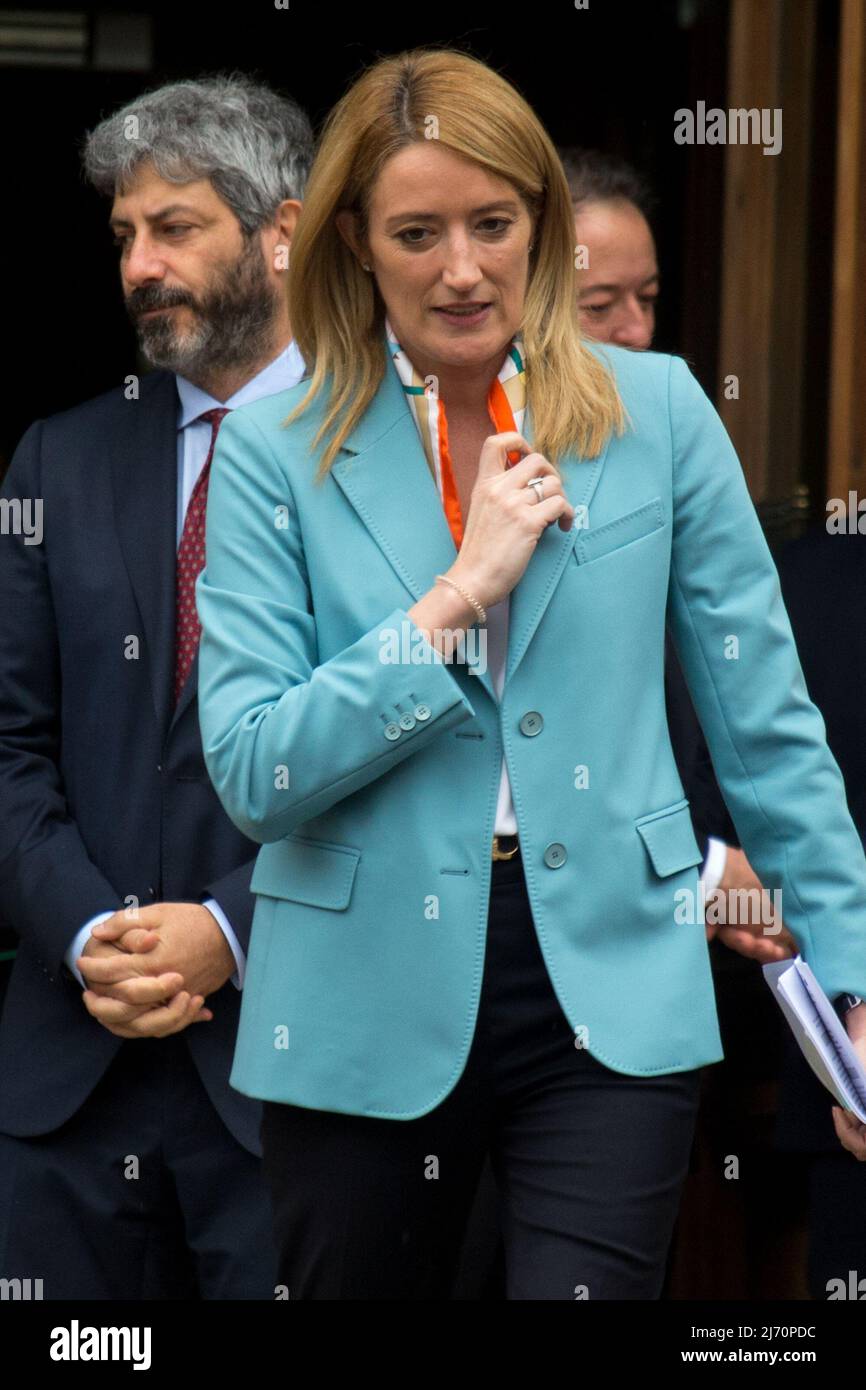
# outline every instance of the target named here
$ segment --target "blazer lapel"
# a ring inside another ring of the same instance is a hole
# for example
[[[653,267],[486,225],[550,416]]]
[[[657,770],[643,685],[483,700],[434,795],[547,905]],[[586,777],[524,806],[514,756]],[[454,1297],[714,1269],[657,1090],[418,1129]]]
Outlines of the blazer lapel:
[[[333,477],[416,602],[433,586],[435,574],[446,573],[457,558],[457,550],[402,385],[390,361],[386,358],[384,379],[373,401],[344,445],[342,454],[332,466]],[[478,665],[474,673],[495,703],[496,696],[490,671]]]
[[[560,471],[566,496],[576,510],[575,523],[569,531],[563,531],[556,522],[546,527],[522,576],[512,591],[509,618],[508,650],[505,683],[511,680],[531,641],[574,548],[577,530],[581,523],[582,509],[587,508],[599,482],[610,442],[595,459],[585,459],[575,454],[568,454],[560,461]],[[531,440],[526,413],[523,433]]]
[[[191,667],[180,693],[177,703],[171,714],[169,729],[169,733],[192,701],[197,692],[198,658],[198,647],[197,645]]]
[[[139,400],[127,402],[131,427],[112,442],[112,474],[117,534],[141,618],[152,697],[159,729],[165,731],[168,726],[171,706],[174,658],[176,557],[177,461],[177,423],[178,397],[173,373],[159,372],[144,378]]]
[[[384,554],[417,601],[431,588],[436,574],[448,572],[458,553],[400,380],[387,357],[384,378],[376,396],[344,446],[332,469],[333,477]],[[544,613],[574,545],[575,529],[564,532],[555,524],[545,529],[524,573],[511,595],[505,682],[511,679]],[[587,506],[598,484],[607,450],[591,461],[570,454],[562,462],[566,494],[575,507]],[[474,672],[494,703],[498,703],[490,671],[477,668]],[[529,439],[527,415],[524,431]]]

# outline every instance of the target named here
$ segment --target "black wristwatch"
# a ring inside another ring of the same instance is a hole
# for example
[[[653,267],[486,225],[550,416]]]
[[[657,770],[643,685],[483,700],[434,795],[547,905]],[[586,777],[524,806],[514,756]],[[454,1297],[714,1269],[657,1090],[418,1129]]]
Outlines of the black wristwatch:
[[[841,1015],[844,1016],[852,1009],[864,1002],[861,998],[855,995],[848,993],[844,993],[836,998],[836,1006]]]

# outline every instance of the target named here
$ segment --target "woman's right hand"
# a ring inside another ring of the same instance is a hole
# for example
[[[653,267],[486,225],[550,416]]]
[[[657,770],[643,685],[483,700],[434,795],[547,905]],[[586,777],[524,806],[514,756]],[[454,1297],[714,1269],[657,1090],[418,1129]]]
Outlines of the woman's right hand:
[[[517,432],[503,432],[489,437],[482,447],[477,478],[473,490],[459,555],[447,573],[465,587],[487,608],[505,598],[523,575],[540,537],[547,526],[558,520],[562,530],[570,530],[574,520],[574,509],[565,496],[561,481],[552,464],[541,453],[533,452],[527,441]],[[529,478],[543,477],[544,500],[538,501],[535,490],[527,487]],[[512,467],[508,463],[507,454],[518,450],[527,455]]]

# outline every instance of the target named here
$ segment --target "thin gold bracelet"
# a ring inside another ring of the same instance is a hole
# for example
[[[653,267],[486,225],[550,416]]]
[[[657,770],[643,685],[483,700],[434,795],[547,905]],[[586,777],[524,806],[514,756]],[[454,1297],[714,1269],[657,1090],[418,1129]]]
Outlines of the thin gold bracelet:
[[[487,619],[487,615],[483,606],[465,589],[448,576],[440,574],[435,576],[435,580],[441,580],[449,584],[458,591],[461,595],[475,610],[481,623],[486,623]]]

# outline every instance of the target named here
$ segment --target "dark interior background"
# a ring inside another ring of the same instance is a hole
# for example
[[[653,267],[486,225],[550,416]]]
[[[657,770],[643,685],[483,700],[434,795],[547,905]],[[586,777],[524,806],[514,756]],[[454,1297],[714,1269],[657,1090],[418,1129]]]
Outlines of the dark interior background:
[[[28,423],[117,385],[135,365],[134,339],[119,298],[115,250],[106,226],[109,204],[83,183],[78,152],[85,132],[111,110],[162,81],[236,69],[252,73],[293,95],[308,111],[316,127],[359,70],[379,55],[430,42],[457,46],[494,65],[524,93],[559,144],[596,145],[627,157],[648,174],[660,199],[655,220],[663,282],[656,347],[687,354],[708,390],[715,381],[724,149],[678,146],[673,141],[674,111],[701,98],[709,105],[725,105],[727,0],[591,0],[588,10],[553,2],[511,12],[478,1],[381,11],[377,7],[317,5],[314,0],[290,0],[289,10],[277,10],[272,0],[251,0],[219,10],[202,5],[159,4],[84,8],[90,37],[81,67],[5,66],[0,81],[0,118],[5,136],[8,210],[3,226],[7,337],[7,403],[0,419],[0,472]],[[104,37],[109,21],[114,38],[107,56]]]

